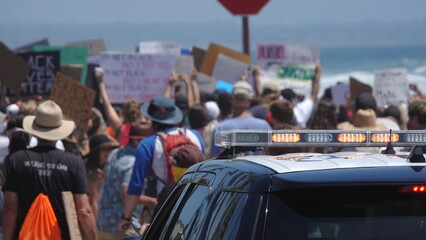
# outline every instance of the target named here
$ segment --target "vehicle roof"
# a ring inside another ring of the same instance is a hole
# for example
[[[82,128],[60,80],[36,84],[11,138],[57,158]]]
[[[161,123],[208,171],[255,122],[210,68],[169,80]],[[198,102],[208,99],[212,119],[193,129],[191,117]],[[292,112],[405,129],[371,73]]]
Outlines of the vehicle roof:
[[[328,170],[336,169],[380,167],[399,166],[426,166],[426,163],[411,163],[407,161],[408,153],[398,153],[395,155],[389,155],[360,152],[337,152],[335,153],[326,154],[312,153],[301,153],[287,154],[276,156],[260,155],[240,157],[236,159],[252,162],[264,166],[278,173],[287,173],[305,171]]]

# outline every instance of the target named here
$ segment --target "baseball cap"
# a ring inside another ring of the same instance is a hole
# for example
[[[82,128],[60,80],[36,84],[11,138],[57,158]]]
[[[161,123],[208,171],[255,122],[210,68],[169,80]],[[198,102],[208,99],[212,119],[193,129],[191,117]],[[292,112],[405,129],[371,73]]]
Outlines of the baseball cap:
[[[252,98],[253,96],[253,91],[251,85],[246,81],[238,81],[233,85],[232,94],[235,99],[240,100],[248,100]]]

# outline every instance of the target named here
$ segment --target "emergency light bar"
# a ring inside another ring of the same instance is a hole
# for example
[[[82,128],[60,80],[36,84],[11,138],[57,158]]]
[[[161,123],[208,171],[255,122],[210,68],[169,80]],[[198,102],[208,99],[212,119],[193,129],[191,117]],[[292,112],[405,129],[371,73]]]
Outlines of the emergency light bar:
[[[215,145],[219,147],[234,147],[238,146],[255,147],[385,147],[390,141],[392,146],[401,147],[408,146],[410,147],[416,144],[426,144],[426,131],[401,130],[397,131],[380,131],[352,130],[348,131],[344,130],[227,130],[214,133]]]

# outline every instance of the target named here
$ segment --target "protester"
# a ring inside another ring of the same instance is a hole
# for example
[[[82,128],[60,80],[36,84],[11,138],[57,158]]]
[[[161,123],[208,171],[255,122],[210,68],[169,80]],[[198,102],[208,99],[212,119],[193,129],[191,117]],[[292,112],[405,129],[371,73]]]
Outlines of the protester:
[[[298,130],[302,128],[291,124],[294,122],[294,112],[292,103],[285,99],[281,99],[273,102],[270,106],[269,110],[271,114],[271,125],[274,130]],[[264,154],[275,155],[279,155],[287,153],[292,153],[301,152],[304,150],[301,148],[293,148],[295,147],[287,148],[283,148],[269,147],[264,150]]]
[[[401,115],[400,111],[398,107],[394,105],[388,105],[390,106],[386,106],[383,111],[383,116],[377,118],[377,123],[382,124],[388,127],[388,129],[396,130],[400,130],[401,119]]]
[[[204,132],[205,128],[210,121],[211,119],[209,115],[209,113],[207,109],[204,105],[198,104],[189,108],[188,113],[188,119],[190,124],[190,128],[193,129],[197,130],[201,136],[204,136]]]
[[[86,239],[92,240],[96,240],[96,225],[94,216],[88,200],[88,189],[85,168],[82,160],[74,155],[59,150],[54,147],[57,140],[62,139],[70,135],[74,129],[75,125],[73,121],[62,120],[62,109],[54,102],[49,100],[39,105],[35,116],[28,116],[24,118],[23,125],[24,130],[38,138],[38,146],[28,150],[21,150],[9,156],[6,160],[7,177],[4,185],[2,189],[5,195],[4,218],[8,220],[3,223],[3,240],[17,239],[21,229],[22,224],[33,201],[40,193],[46,194],[49,199],[59,223],[62,239],[70,239],[69,230],[65,216],[64,208],[61,193],[65,191],[72,191],[75,202],[79,224]]]
[[[281,88],[278,81],[274,80],[271,80],[264,83],[262,88],[262,92],[260,98],[261,103],[257,105],[250,108],[249,110],[252,114],[254,117],[266,120],[266,117],[269,110],[269,107],[271,103],[279,98]]]
[[[118,227],[123,230],[130,222],[133,211],[140,201],[139,198],[143,193],[145,179],[151,170],[154,174],[155,180],[153,190],[158,195],[167,183],[175,182],[172,178],[173,173],[171,168],[171,164],[167,158],[164,145],[165,139],[160,135],[174,135],[183,134],[204,153],[204,144],[202,138],[197,131],[186,129],[179,129],[175,126],[182,121],[183,115],[179,108],[174,104],[172,99],[163,96],[159,96],[153,98],[149,104],[144,104],[141,109],[142,114],[152,120],[154,128],[157,134],[151,136],[143,140],[138,144],[136,152],[136,159],[128,189],[122,219],[118,222]]]
[[[85,156],[86,165],[88,181],[89,192],[90,192],[89,198],[90,204],[93,210],[95,217],[98,213],[98,205],[100,190],[103,184],[104,178],[104,174],[103,169],[109,155],[114,149],[119,147],[118,142],[113,139],[105,134],[96,134],[90,138],[89,142],[90,150],[89,154]]]
[[[117,223],[120,219],[121,215],[124,211],[124,202],[128,186],[132,172],[135,160],[136,150],[139,141],[152,134],[151,132],[144,127],[144,125],[138,122],[133,122],[131,125],[129,144],[122,148],[113,151],[108,158],[104,168],[104,183],[102,187],[99,203],[99,209],[97,221],[98,227],[98,240],[119,240],[127,236],[136,235],[136,233],[132,227],[123,232],[117,227]],[[145,196],[144,196],[142,204],[149,207],[152,213],[157,203],[157,199]],[[140,211],[136,211],[138,212],[132,216],[132,223],[138,230],[140,227],[138,216],[140,215]]]
[[[408,109],[408,113],[409,117],[408,126],[407,126],[409,130],[425,130],[426,128],[426,100],[418,100],[420,101],[415,101],[410,103]]]
[[[250,101],[254,95],[253,94],[252,86],[246,81],[238,81],[233,85],[232,94],[231,104],[232,108],[232,117],[222,121],[216,126],[212,135],[212,138],[214,137],[214,133],[219,131],[235,129],[261,129],[270,130],[271,128],[269,124],[264,120],[253,117],[248,110],[250,106]],[[212,139],[211,151],[212,156],[216,156],[220,153],[220,149],[215,145]]]
[[[204,130],[203,139],[206,147],[205,152],[206,159],[210,159],[211,157],[211,153],[212,135],[215,127],[218,123],[218,118],[220,113],[220,109],[215,101],[208,101],[204,104],[208,111],[208,114],[211,120],[210,121],[207,125]]]
[[[308,121],[313,113],[314,107],[317,101],[318,93],[319,89],[320,79],[322,68],[320,64],[317,64],[316,67],[314,77],[312,81],[311,92],[309,97],[304,99],[303,101],[299,101],[299,97],[297,95],[292,89],[286,88],[281,91],[281,96],[294,104],[294,110],[296,125],[301,126],[299,127],[305,128]]]

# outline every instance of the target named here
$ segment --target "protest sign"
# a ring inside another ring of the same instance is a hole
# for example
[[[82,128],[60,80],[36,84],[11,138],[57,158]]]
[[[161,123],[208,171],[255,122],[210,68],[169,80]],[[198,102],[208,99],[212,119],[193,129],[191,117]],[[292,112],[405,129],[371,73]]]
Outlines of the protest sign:
[[[174,68],[175,58],[173,55],[168,55],[164,54],[160,55],[130,54],[108,53],[101,54],[100,66],[105,70],[104,80],[108,94],[112,103],[124,103],[128,101],[128,99],[133,99],[139,102],[149,102],[152,98],[163,94],[168,84],[170,76]]]
[[[200,92],[213,93],[216,88],[216,84],[217,80],[215,78],[202,73],[198,73],[197,75],[198,87],[200,91]]]
[[[212,43],[210,43],[209,47],[204,57],[202,64],[200,68],[200,72],[212,76],[216,62],[217,59],[220,53],[228,57],[238,60],[247,64],[250,64],[251,60],[251,58],[249,55],[241,53],[225,47]]]
[[[25,79],[26,75],[30,72],[31,68],[26,61],[11,51],[1,42],[0,43],[0,78],[1,84],[8,87],[14,91],[15,93],[19,93],[21,88],[21,84]]]
[[[215,79],[222,80],[228,82],[232,84],[240,80],[241,80],[241,76],[246,72],[249,66],[249,63],[243,62],[220,53],[217,58],[212,75]]]
[[[74,79],[79,79],[82,73],[82,66],[80,65],[61,65],[60,70],[61,73]]]
[[[297,65],[313,65],[319,61],[320,52],[319,48],[308,46],[303,45],[279,44],[271,44],[258,44],[257,49],[256,64],[260,66],[265,71],[276,66],[284,66],[292,64]]]
[[[259,65],[262,70],[261,81],[262,84],[269,80],[275,79],[280,80],[280,83],[283,88],[292,88],[298,95],[306,95],[310,93],[311,85],[311,81],[314,75],[316,62],[319,61],[319,48],[309,46],[268,43],[266,44],[258,44],[257,49],[256,64]]]
[[[175,57],[175,72],[178,74],[185,74],[189,77],[190,77],[194,69],[194,57],[192,56],[182,55],[178,55],[176,56]]]
[[[88,40],[84,41],[74,42],[67,43],[67,46],[87,46],[89,49],[89,56],[96,56],[100,55],[101,52],[103,52],[107,51],[105,44],[103,39],[96,39],[92,40]]]
[[[350,93],[349,85],[347,84],[338,84],[334,86],[331,89],[332,100],[339,105],[342,105],[347,103],[346,96],[346,94]]]
[[[31,43],[27,44],[23,46],[19,47],[14,50],[15,53],[22,53],[29,52],[33,51],[33,47],[37,45],[44,45],[48,46],[49,44],[48,39],[47,38]]]
[[[374,96],[376,99],[378,106],[384,106],[392,104],[406,103],[409,96],[409,86],[407,76],[407,69],[386,69],[384,70],[380,70],[375,72]]]
[[[372,87],[369,85],[361,82],[355,78],[351,76],[350,77],[349,82],[351,97],[351,101],[353,101],[362,93],[368,93],[372,94]]]
[[[138,48],[138,53],[147,54],[161,54],[180,55],[181,53],[180,44],[176,42],[169,42],[149,41],[143,41],[145,42],[140,42]]]
[[[87,46],[34,46],[34,51],[60,51],[60,64],[63,65],[81,65],[82,67],[82,72],[80,78],[76,79],[80,81],[80,83],[85,84],[87,71],[87,62],[88,54],[89,50]]]
[[[85,124],[92,114],[91,108],[92,108],[95,98],[96,92],[90,88],[85,86],[81,84],[77,81],[59,72],[58,71],[56,77],[52,91],[50,95],[50,99],[56,102],[62,109],[64,115],[70,118],[75,121],[77,125],[81,125]]]
[[[38,95],[46,95],[50,94],[55,78],[56,72],[59,71],[60,66],[59,61],[59,51],[48,51],[46,52],[30,52],[18,54],[21,58],[25,60],[31,67],[31,71],[27,75],[21,85],[19,95],[23,96]],[[13,96],[17,92],[13,92],[8,91],[6,96]]]
[[[77,211],[76,212],[76,207],[74,199],[72,192],[66,191],[68,192],[62,192],[62,197],[65,213],[66,218],[71,240],[81,240],[82,238],[81,232],[79,227]]]
[[[191,54],[194,58],[194,67],[198,70],[196,71],[200,71],[200,68],[202,64],[206,51],[206,50],[197,47],[193,47],[191,53]]]

